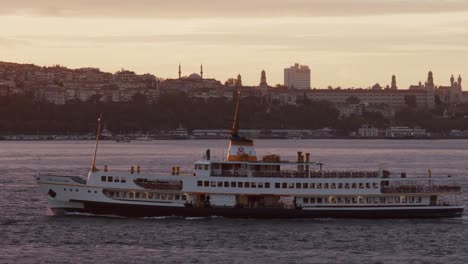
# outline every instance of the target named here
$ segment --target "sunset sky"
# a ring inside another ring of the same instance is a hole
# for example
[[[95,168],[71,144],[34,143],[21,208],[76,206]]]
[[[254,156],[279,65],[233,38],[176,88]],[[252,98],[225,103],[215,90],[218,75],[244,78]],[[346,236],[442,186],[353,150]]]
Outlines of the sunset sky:
[[[379,82],[382,86],[390,83],[391,75],[396,74],[399,88],[405,88],[425,79],[429,70],[433,71],[436,84],[448,85],[450,74],[460,74],[468,81],[468,0],[238,0],[234,1],[216,0],[135,0],[131,1],[115,0],[86,0],[74,1],[52,0],[0,0],[0,61],[6,61],[44,65],[60,64],[71,68],[93,66],[112,73],[123,67],[141,73],[149,72],[163,78],[176,78],[179,61],[184,75],[199,71],[199,66],[203,62],[205,76],[223,81],[240,73],[245,84],[254,85],[259,83],[261,70],[266,69],[268,84],[283,83],[283,69],[296,62],[310,66],[313,87],[323,88],[329,85],[347,87],[367,87]]]

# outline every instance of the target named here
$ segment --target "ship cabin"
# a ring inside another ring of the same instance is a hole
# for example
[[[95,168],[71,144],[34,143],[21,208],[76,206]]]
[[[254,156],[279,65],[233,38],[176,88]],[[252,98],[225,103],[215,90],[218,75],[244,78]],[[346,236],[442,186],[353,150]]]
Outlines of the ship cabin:
[[[278,155],[270,155],[264,156],[262,160],[251,160],[246,156],[244,160],[232,160],[228,159],[224,161],[211,161],[208,154],[207,154],[205,159],[195,162],[195,165],[193,175],[200,177],[276,177],[299,178],[307,178],[316,177],[322,172],[322,163],[309,161],[309,152],[304,155],[300,152],[298,161],[282,161]]]
[[[211,159],[210,150],[208,149],[202,160],[195,162],[193,176],[202,177],[235,177],[280,178],[364,178],[389,177],[389,172],[385,170],[379,171],[374,170],[370,171],[324,171],[322,162],[314,162],[310,160],[310,153],[297,152],[297,160],[293,161],[282,161],[280,156],[275,154],[263,156],[261,159],[258,159],[252,140],[240,137],[234,132],[229,142],[228,154],[224,160],[216,161]]]
[[[378,171],[324,171],[322,163],[310,161],[310,153],[297,152],[297,161],[283,161],[279,155],[266,155],[261,160],[257,160],[257,157],[247,154],[237,155],[238,150],[234,151],[231,149],[238,149],[238,146],[233,145],[231,141],[229,153],[226,160],[220,161],[211,160],[210,155],[210,150],[207,150],[204,159],[195,162],[193,176],[204,177],[251,177],[274,178],[372,178],[379,177],[383,173]]]

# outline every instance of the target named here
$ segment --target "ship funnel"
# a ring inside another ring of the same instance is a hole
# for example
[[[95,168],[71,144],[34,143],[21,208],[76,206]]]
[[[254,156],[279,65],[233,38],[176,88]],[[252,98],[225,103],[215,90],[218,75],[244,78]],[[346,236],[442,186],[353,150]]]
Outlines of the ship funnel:
[[[207,149],[206,152],[206,160],[210,160],[210,149]]]
[[[302,153],[303,152],[299,151],[297,153],[297,162],[300,163],[302,162]]]

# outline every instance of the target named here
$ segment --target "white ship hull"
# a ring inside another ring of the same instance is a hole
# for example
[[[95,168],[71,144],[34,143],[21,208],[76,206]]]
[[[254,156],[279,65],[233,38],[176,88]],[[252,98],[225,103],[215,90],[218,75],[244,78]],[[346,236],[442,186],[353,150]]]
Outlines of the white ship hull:
[[[281,219],[292,218],[425,218],[460,217],[463,213],[463,205],[433,205],[429,203],[395,204],[370,204],[366,203],[350,204],[309,204],[297,203],[293,205],[269,205],[259,206],[254,204],[242,205],[237,204],[225,205],[211,205],[197,206],[191,203],[197,193],[192,195],[183,190],[177,191],[164,191],[158,193],[171,195],[173,199],[156,199],[148,196],[132,197],[109,197],[109,189],[113,192],[133,192],[148,193],[147,189],[139,188],[131,181],[134,174],[127,177],[127,181],[124,187],[91,185],[78,177],[42,175],[35,177],[42,193],[47,196],[49,209],[55,214],[83,213],[87,214],[129,217],[160,217],[165,216],[188,217],[208,217],[215,216],[231,218],[251,218],[272,219],[277,218]],[[189,189],[196,185],[196,177],[184,176],[172,176],[153,176],[157,178],[166,178],[186,179],[185,186]],[[314,196],[313,192],[306,194],[287,195],[279,193],[268,195],[272,197],[294,197],[298,199],[305,196]],[[224,190],[224,196],[229,196],[228,191]],[[245,196],[255,197],[253,193]],[[318,195],[325,197],[330,195]],[[215,197],[215,193],[210,194]]]

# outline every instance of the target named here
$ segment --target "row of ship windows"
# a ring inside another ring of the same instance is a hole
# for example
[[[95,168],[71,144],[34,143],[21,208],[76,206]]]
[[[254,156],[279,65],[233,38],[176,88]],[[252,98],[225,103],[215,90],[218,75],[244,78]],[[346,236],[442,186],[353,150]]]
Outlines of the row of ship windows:
[[[373,182],[375,183],[288,183],[282,182],[284,183],[274,182],[274,188],[279,189],[343,189],[372,189],[370,188],[378,189],[380,184]],[[230,181],[232,182],[224,181],[197,181],[197,186],[202,187],[222,187],[245,188],[270,188],[270,182],[238,182]]]
[[[303,204],[325,204],[330,203],[349,204],[354,203],[352,204],[361,203],[380,203],[378,204],[387,203],[422,203],[422,197],[414,197],[412,196],[408,197],[403,197],[397,196],[395,197],[365,197],[367,198],[361,197],[303,197]]]
[[[68,190],[71,192],[73,192],[73,189],[71,188]],[[79,190],[77,189],[74,190],[77,192],[79,192]],[[88,190],[88,193],[91,193],[91,190]],[[93,192],[97,194],[97,191],[96,190]],[[64,187],[64,191],[67,191],[66,187],[65,189]]]
[[[195,164],[195,170],[209,170],[209,165]]]
[[[175,194],[162,193],[144,192],[133,192],[113,191],[105,191],[106,196],[114,198],[118,198],[139,199],[144,199],[165,200],[186,200],[186,196],[185,195]]]
[[[122,177],[122,178],[110,176],[101,176],[101,181],[104,182],[117,182],[126,183],[126,179]]]

